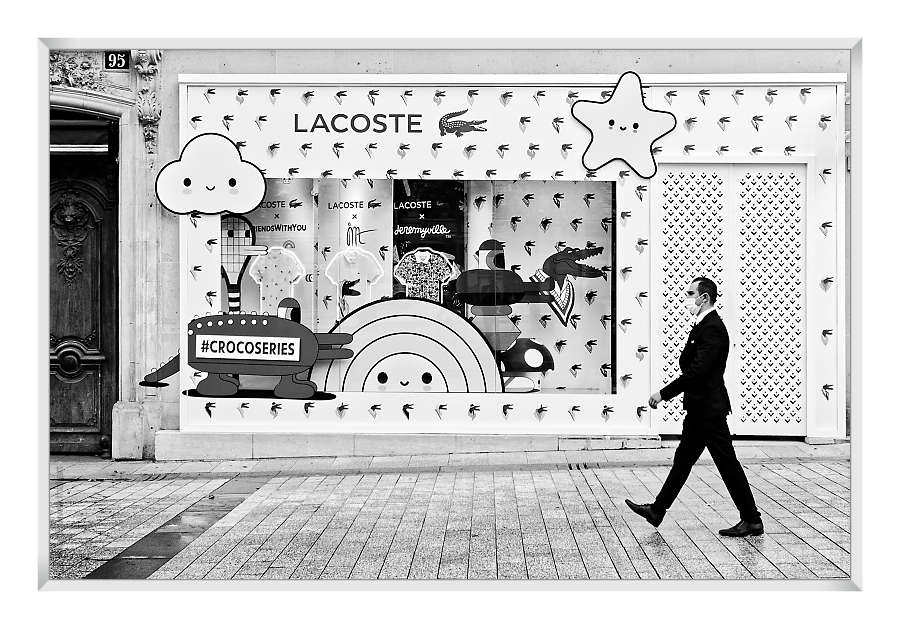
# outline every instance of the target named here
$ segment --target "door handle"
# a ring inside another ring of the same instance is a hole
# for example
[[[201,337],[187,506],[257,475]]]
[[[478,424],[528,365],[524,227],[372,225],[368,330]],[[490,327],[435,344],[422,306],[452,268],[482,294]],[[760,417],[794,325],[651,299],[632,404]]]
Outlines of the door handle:
[[[51,350],[49,358],[50,365],[63,376],[70,378],[77,377],[89,366],[99,366],[106,362],[107,356],[99,351],[87,349],[78,341],[64,341]]]

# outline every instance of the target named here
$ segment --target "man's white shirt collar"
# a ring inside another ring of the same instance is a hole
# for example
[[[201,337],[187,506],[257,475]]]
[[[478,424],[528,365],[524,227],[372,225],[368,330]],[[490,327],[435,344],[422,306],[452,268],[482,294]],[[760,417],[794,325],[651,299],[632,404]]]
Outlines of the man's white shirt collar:
[[[698,315],[697,316],[694,322],[694,326],[700,323],[703,318],[714,310],[716,308],[711,308],[703,312]]]

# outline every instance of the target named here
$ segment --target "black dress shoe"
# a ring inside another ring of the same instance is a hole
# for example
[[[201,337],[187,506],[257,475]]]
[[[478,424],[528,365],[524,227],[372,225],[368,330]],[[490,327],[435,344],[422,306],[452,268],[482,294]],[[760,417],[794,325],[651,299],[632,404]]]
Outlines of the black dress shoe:
[[[652,526],[657,527],[660,525],[664,517],[665,513],[660,513],[653,509],[652,504],[637,504],[626,498],[625,502],[628,507],[633,511],[648,521]]]
[[[752,523],[742,520],[740,522],[732,527],[720,530],[719,534],[723,536],[734,537],[744,537],[750,535],[754,535],[754,536],[763,534],[764,528],[762,523]]]

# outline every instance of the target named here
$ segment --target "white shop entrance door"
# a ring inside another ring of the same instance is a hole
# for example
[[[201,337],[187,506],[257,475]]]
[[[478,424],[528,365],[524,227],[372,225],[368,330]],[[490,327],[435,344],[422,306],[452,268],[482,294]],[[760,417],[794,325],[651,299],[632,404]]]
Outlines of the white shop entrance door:
[[[734,408],[728,424],[735,435],[806,435],[806,297],[805,266],[806,164],[663,164],[651,185],[652,197],[651,345],[651,363],[654,391],[678,375],[678,357],[687,337],[691,317],[682,304],[685,287],[694,276],[706,275],[719,285],[718,309],[728,329],[731,343],[725,382]],[[662,434],[679,433],[684,415],[679,398],[651,413],[652,428]]]

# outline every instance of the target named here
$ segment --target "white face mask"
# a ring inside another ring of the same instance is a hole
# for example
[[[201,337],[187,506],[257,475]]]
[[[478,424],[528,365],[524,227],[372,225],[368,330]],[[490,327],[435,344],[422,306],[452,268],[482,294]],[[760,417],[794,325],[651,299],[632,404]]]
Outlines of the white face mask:
[[[685,306],[692,316],[696,316],[699,312],[702,306],[696,303],[696,298],[688,297],[684,299]]]

